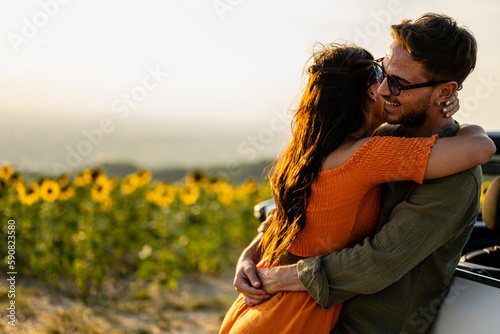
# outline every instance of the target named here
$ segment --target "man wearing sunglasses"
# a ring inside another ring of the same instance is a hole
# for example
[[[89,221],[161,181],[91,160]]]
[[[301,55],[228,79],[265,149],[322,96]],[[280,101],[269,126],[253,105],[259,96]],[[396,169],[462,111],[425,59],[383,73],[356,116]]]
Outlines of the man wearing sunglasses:
[[[332,333],[425,333],[433,320],[438,306],[445,295],[462,251],[469,237],[479,210],[479,197],[481,186],[481,171],[478,167],[445,178],[426,181],[420,186],[411,182],[398,182],[385,185],[382,192],[383,203],[376,235],[364,240],[363,244],[331,254],[301,260],[294,265],[271,268],[269,272],[261,271],[256,276],[255,259],[259,257],[256,248],[258,238],[245,250],[239,261],[235,279],[236,290],[244,294],[248,304],[258,304],[277,291],[307,291],[324,308],[343,302],[339,323]],[[393,42],[384,58],[374,61],[374,69],[381,84],[377,92],[385,99],[384,116],[387,123],[376,131],[376,135],[408,136],[428,136],[438,132],[440,137],[454,136],[460,127],[453,120],[442,116],[442,103],[450,99],[475,67],[477,45],[474,36],[466,29],[458,26],[454,20],[444,15],[426,14],[414,22],[407,20],[392,26]],[[328,237],[317,242],[328,242]]]
[[[430,81],[424,83],[407,85],[403,85],[399,82],[397,77],[387,74],[384,69],[383,63],[384,57],[373,61],[374,65],[374,69],[378,80],[382,83],[385,77],[387,78],[387,82],[390,92],[395,96],[399,96],[402,90],[405,90],[418,88],[435,86],[442,83],[446,83],[452,80]]]

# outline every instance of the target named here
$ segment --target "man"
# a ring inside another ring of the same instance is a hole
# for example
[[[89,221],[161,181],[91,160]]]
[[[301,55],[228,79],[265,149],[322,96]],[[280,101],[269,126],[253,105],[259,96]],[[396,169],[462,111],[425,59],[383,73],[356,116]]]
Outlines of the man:
[[[398,182],[385,185],[382,193],[383,203],[376,235],[365,239],[363,244],[331,254],[300,260],[297,264],[273,268],[268,272],[259,272],[260,279],[255,273],[255,264],[259,256],[257,246],[261,235],[244,251],[239,261],[234,284],[237,290],[245,295],[245,301],[250,305],[260,303],[277,291],[307,291],[324,308],[344,302],[339,322],[333,333],[426,333],[436,313],[436,309],[446,292],[462,250],[468,239],[479,210],[479,197],[482,180],[480,166],[467,171],[444,178],[426,181],[421,186],[410,182]],[[385,101],[384,118],[388,123],[397,125],[385,125],[377,131],[376,135],[411,136],[427,136],[437,133],[442,137],[455,135],[459,127],[453,120],[442,116],[442,103],[450,99],[475,66],[477,45],[474,36],[445,15],[426,14],[414,22],[407,20],[392,27],[393,42],[385,58],[379,62],[387,74],[378,91]],[[319,242],[329,242],[326,237]]]

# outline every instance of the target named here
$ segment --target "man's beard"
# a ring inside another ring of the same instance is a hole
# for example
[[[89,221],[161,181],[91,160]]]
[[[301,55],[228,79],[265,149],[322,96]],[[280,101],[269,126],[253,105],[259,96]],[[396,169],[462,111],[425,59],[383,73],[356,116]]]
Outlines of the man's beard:
[[[411,107],[407,107],[404,109],[404,113],[399,114],[398,119],[393,121],[388,121],[389,124],[398,124],[411,127],[416,127],[420,126],[425,123],[428,117],[428,111],[430,107],[430,94],[422,99],[416,104]]]

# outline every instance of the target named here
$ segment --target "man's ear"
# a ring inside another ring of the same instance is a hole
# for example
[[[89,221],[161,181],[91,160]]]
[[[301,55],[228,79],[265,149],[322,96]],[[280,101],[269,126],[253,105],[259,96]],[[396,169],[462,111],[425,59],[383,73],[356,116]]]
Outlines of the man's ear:
[[[439,85],[439,96],[438,94],[435,100],[435,103],[439,105],[444,103],[452,98],[452,97],[458,89],[458,83],[454,81],[450,81]]]

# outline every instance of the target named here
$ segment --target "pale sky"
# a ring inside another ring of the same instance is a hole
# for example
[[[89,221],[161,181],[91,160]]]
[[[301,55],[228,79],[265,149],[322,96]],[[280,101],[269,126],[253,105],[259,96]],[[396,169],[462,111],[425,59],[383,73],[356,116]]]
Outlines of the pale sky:
[[[315,42],[329,43],[340,39],[356,43],[372,52],[376,58],[383,56],[391,41],[388,27],[406,18],[414,19],[426,12],[446,13],[471,29],[479,42],[479,57],[476,69],[466,82],[460,96],[462,108],[456,118],[460,122],[480,124],[488,130],[500,130],[500,118],[495,106],[500,99],[499,27],[500,3],[494,0],[422,1],[392,0],[385,1],[289,0],[197,0],[109,0],[105,1],[87,0],[0,0],[0,66],[1,160],[10,162],[19,168],[55,172],[55,166],[63,165],[72,171],[103,162],[127,161],[152,167],[166,166],[195,166],[257,161],[260,157],[275,157],[283,145],[289,121],[287,114],[294,105],[303,82],[302,70]]]

